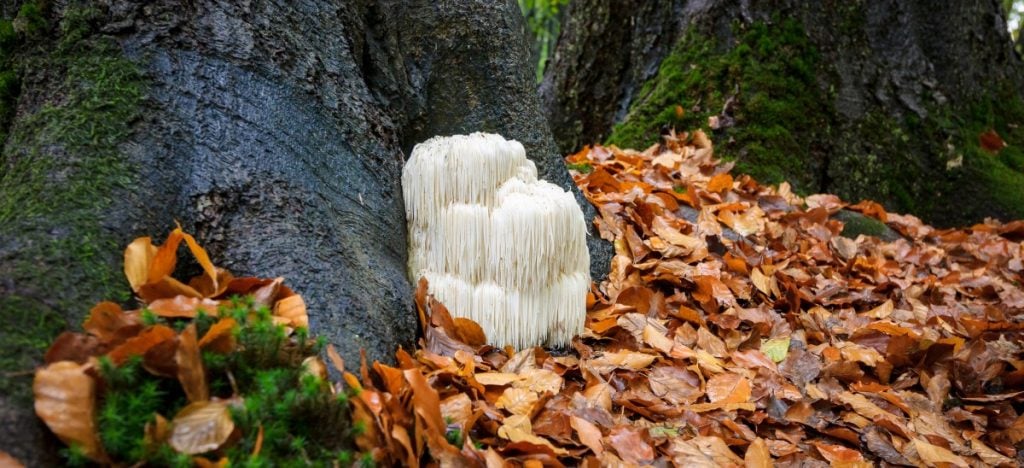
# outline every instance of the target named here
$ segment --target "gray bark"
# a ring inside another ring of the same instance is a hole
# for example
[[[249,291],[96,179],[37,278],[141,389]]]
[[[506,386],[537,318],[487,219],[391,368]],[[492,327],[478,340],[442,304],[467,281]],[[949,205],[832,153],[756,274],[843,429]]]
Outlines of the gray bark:
[[[1000,86],[1013,88],[1018,97],[1024,94],[1024,66],[1013,48],[999,1],[923,1],[869,0],[856,2],[772,0],[610,1],[576,0],[563,20],[563,31],[543,80],[542,97],[559,149],[566,153],[606,139],[615,124],[630,120],[629,110],[644,99],[644,84],[651,84],[661,62],[688,33],[714,41],[723,52],[738,44],[738,30],[755,23],[778,23],[791,18],[799,22],[818,56],[816,91],[830,100],[829,133],[801,155],[804,173],[784,174],[802,190],[832,192],[852,200],[871,197],[898,211],[910,210],[935,224],[945,225],[974,222],[989,216],[1004,218],[1020,216],[1023,197],[1004,196],[996,202],[984,177],[987,163],[956,165],[960,147],[946,155],[946,142],[970,146],[973,136],[955,134],[961,128],[987,125],[968,113],[972,105],[993,97]],[[714,136],[717,153],[741,158],[747,148],[731,144],[728,130]],[[896,150],[889,132],[909,134],[910,141]],[[905,122],[914,120],[935,130],[935,134],[923,135]],[[884,121],[882,134],[868,134],[863,123]],[[737,92],[733,89],[717,89],[725,97]],[[741,97],[733,106],[742,111],[744,104]],[[790,127],[794,133],[813,130]],[[657,129],[648,143],[655,143]]]

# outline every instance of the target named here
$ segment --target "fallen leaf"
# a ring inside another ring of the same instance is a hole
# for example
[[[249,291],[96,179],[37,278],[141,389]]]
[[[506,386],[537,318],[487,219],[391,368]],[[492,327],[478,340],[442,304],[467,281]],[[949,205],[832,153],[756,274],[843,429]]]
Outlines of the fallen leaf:
[[[679,438],[672,441],[668,451],[675,465],[690,468],[696,467],[707,468],[737,466],[743,465],[744,461],[731,451],[721,438],[712,436],[697,436],[690,439]]]
[[[198,343],[199,347],[203,350],[223,354],[231,353],[235,348],[236,344],[235,332],[239,324],[232,318],[226,317],[219,320],[211,326]]]
[[[774,465],[770,452],[763,438],[758,437],[748,446],[744,458],[744,462],[745,468],[772,468]]]
[[[175,362],[178,367],[178,379],[189,401],[193,403],[209,400],[209,390],[206,379],[206,372],[204,368],[196,335],[196,323],[188,325],[178,338],[178,347],[175,356]]]
[[[230,415],[229,404],[225,401],[204,401],[194,402],[182,408],[172,420],[172,427],[168,442],[177,452],[192,455],[204,453],[219,449],[228,440],[235,428],[235,424]]]
[[[275,303],[272,312],[273,316],[283,318],[285,325],[295,328],[308,328],[309,325],[306,305],[300,295],[295,294],[279,300]]]
[[[927,442],[919,438],[914,438],[913,444],[919,456],[930,466],[943,466],[947,464],[960,467],[969,467],[970,465],[963,458],[944,448]]]
[[[194,318],[200,310],[209,315],[216,316],[219,303],[214,300],[197,297],[191,297],[183,295],[178,295],[171,298],[164,298],[153,300],[147,307],[158,316],[169,318]]]
[[[123,363],[132,356],[141,356],[154,347],[166,341],[174,339],[176,335],[173,329],[161,324],[158,324],[145,329],[136,336],[129,339],[120,345],[111,350],[107,355],[114,363],[119,365]]]
[[[513,414],[522,415],[529,415],[537,401],[539,400],[539,396],[535,392],[522,388],[507,388],[499,398],[495,402],[496,407],[506,410]]]
[[[992,154],[997,154],[1008,145],[994,129],[990,129],[979,134],[978,138],[979,146],[985,151]]]
[[[620,426],[611,430],[607,438],[610,447],[614,449],[622,460],[632,464],[643,465],[649,463],[653,460],[655,455],[654,448],[643,439],[639,430],[624,426]]]
[[[576,432],[580,442],[591,450],[595,455],[599,456],[603,453],[604,449],[601,432],[599,428],[590,422],[575,416],[570,416],[570,422],[571,426]]]
[[[51,431],[67,445],[76,444],[88,459],[102,463],[108,460],[97,431],[96,416],[96,381],[86,373],[92,367],[92,363],[82,364],[70,361],[60,361],[48,365],[36,371],[33,386],[35,412]]]
[[[707,382],[707,386],[706,390],[709,400],[713,403],[743,403],[749,401],[751,393],[751,389],[750,382],[744,377],[737,374],[729,373],[723,373],[711,377]]]
[[[788,355],[791,339],[789,336],[784,338],[777,338],[763,341],[760,348],[761,352],[763,353],[776,363],[779,363],[785,360]]]

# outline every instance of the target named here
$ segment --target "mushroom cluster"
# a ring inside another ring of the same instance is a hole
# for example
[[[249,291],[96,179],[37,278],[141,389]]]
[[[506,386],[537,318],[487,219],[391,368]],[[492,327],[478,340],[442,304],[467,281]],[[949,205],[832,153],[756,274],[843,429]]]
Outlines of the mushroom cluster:
[[[494,134],[476,133],[446,137],[435,137],[417,145],[405,165],[402,180],[409,235],[409,274],[413,281],[426,277],[430,292],[448,308],[453,316],[472,319],[481,325],[491,345],[511,345],[519,349],[536,345],[565,346],[583,330],[586,296],[590,282],[584,215],[572,195],[555,185],[538,179],[535,164],[526,157],[523,145]]]

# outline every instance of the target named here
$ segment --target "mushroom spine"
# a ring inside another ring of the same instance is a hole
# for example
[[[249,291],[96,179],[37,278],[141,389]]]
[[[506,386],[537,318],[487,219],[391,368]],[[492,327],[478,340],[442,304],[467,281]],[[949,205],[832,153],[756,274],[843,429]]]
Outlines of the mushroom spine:
[[[526,157],[523,145],[494,134],[475,133],[448,137],[435,137],[416,145],[403,169],[402,184],[409,232],[409,273],[413,282],[424,276],[429,282],[429,291],[449,309],[453,316],[472,319],[481,325],[491,345],[511,345],[519,349],[536,345],[565,346],[583,330],[586,296],[590,283],[585,220],[573,196],[552,183],[538,179],[535,164]]]

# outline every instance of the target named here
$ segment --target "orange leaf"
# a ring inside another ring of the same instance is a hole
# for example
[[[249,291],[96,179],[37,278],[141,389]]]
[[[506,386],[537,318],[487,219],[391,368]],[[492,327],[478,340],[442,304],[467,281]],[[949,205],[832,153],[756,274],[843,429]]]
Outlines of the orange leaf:
[[[711,178],[707,186],[707,190],[710,192],[716,193],[731,189],[734,181],[731,175],[727,173],[719,174]]]
[[[575,416],[570,416],[570,425],[576,432],[581,443],[587,447],[596,455],[600,457],[604,451],[604,447],[602,441],[602,434],[598,427],[586,420]]]
[[[281,317],[287,320],[287,325],[294,328],[302,327],[308,329],[308,318],[306,306],[301,296],[296,294],[278,300],[274,305],[273,310],[273,315],[277,317]]]
[[[472,320],[460,317],[453,318],[455,328],[456,338],[468,345],[475,347],[483,346],[487,342],[485,334],[481,326]]]
[[[141,320],[137,314],[127,314],[123,312],[120,306],[112,302],[104,302],[99,303],[91,309],[89,316],[83,324],[83,329],[97,338],[104,344],[115,345],[136,334],[142,329]]]
[[[206,276],[212,284],[212,290],[214,291],[218,290],[218,274],[217,270],[212,263],[207,252],[197,243],[193,236],[183,232],[183,237],[191,252],[204,271]]]
[[[175,333],[172,329],[166,326],[158,324],[149,328],[145,329],[138,335],[129,339],[120,345],[111,350],[108,355],[113,362],[119,365],[131,357],[144,355],[150,349],[168,340],[174,339]]]
[[[150,303],[148,307],[152,312],[161,317],[174,318],[194,318],[200,309],[208,315],[217,315],[218,302],[214,300],[196,297],[191,297],[183,295],[178,295],[170,298],[157,299]]]
[[[79,446],[86,457],[100,463],[105,462],[107,458],[97,432],[95,407],[96,403],[96,381],[85,372],[92,364],[80,364],[69,361],[60,361],[39,369],[36,373],[33,383],[33,390],[35,397],[35,412],[58,437],[66,444]]]
[[[440,401],[437,391],[432,388],[419,369],[408,369],[403,372],[406,380],[412,389],[412,404],[415,413],[423,423],[423,432],[432,455],[439,459],[446,454],[451,454],[459,452],[445,439],[446,427],[440,413]],[[417,424],[417,428],[422,427]]]
[[[178,378],[189,401],[194,403],[209,400],[209,390],[207,385],[205,371],[202,361],[196,335],[197,335],[196,324],[192,323],[182,332],[178,339],[179,345],[174,359],[178,366]],[[191,453],[202,453],[200,452],[187,452]]]
[[[747,448],[744,458],[744,464],[746,468],[771,468],[774,466],[772,458],[767,445],[764,439],[758,437]]]
[[[235,337],[233,332],[238,324],[234,319],[226,317],[221,319],[213,325],[210,328],[198,343],[200,349],[223,354],[229,353],[234,350],[236,343]]]
[[[184,234],[180,226],[170,233],[164,244],[157,248],[156,254],[152,258],[147,277],[146,284],[151,284],[156,283],[163,278],[172,274],[176,265],[177,257],[177,249],[182,239]]]
[[[707,381],[706,392],[710,401],[716,403],[743,403],[749,401],[751,394],[751,389],[750,382],[744,377],[737,374],[727,373],[715,375]]]
[[[152,245],[150,237],[141,237],[136,239],[125,249],[124,258],[124,272],[127,279],[133,290],[137,292],[142,286],[148,282],[149,274],[153,259],[156,255],[157,251],[156,247]]]
[[[156,300],[166,298],[173,298],[180,295],[190,297],[201,298],[203,295],[190,286],[185,284],[170,276],[166,276],[154,282],[146,284],[140,287],[136,294],[146,303],[150,303]]]

